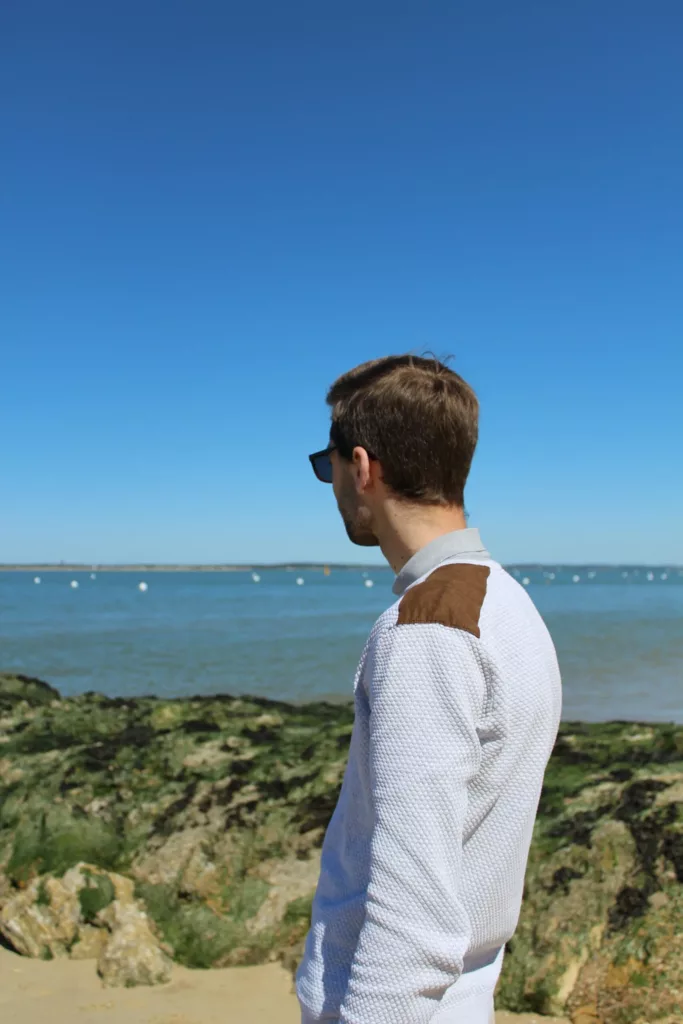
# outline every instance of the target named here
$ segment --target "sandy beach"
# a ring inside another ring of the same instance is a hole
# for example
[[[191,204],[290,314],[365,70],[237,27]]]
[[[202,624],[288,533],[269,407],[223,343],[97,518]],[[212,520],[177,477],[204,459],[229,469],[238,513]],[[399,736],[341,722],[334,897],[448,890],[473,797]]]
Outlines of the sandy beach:
[[[52,1024],[299,1024],[300,1016],[290,974],[277,964],[263,966],[193,971],[176,966],[170,984],[152,988],[120,989],[104,988],[96,974],[94,962],[59,959],[47,962],[23,958],[0,947],[0,1018],[8,1024],[35,1024],[46,1019]],[[498,1012],[495,1024],[565,1024],[564,1019],[530,1014],[520,1015]]]

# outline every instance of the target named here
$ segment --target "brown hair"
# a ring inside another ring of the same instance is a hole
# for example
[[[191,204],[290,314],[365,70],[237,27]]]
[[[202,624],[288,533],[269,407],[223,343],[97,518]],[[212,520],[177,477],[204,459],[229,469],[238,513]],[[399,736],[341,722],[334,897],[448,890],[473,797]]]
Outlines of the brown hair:
[[[408,355],[383,358],[362,364],[339,378],[329,390],[327,401],[332,409],[331,441],[343,458],[350,459],[355,446],[360,446],[381,463],[385,483],[397,496],[416,502],[464,506],[464,490],[478,438],[478,403],[475,393],[461,377],[437,359]]]

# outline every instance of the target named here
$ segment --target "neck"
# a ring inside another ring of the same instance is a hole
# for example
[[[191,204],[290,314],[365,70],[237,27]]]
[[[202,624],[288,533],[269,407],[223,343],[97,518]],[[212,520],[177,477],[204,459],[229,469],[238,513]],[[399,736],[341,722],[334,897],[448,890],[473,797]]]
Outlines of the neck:
[[[404,502],[390,501],[382,508],[381,521],[375,523],[375,532],[384,556],[397,575],[404,566],[418,551],[437,538],[451,532],[466,528],[467,524],[463,508],[453,506],[433,506],[409,504]]]

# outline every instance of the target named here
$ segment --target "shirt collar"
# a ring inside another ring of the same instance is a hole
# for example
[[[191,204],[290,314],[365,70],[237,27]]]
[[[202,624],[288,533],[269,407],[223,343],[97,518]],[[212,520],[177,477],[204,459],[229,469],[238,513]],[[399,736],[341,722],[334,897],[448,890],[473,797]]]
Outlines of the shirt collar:
[[[483,547],[478,528],[467,528],[447,533],[433,540],[411,557],[397,576],[393,586],[393,592],[401,596],[407,588],[446,560],[460,556],[477,561],[490,559],[489,552]]]

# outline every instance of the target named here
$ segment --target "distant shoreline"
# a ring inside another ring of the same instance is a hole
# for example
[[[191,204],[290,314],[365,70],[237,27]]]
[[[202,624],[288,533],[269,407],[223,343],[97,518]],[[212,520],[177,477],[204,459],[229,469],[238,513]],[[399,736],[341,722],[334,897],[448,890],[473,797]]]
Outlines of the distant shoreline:
[[[56,565],[52,564],[0,564],[0,572],[162,572],[215,572],[276,571],[316,571],[323,572],[326,568],[331,571],[375,571],[388,569],[387,565],[367,564],[303,563],[261,564],[257,563],[236,565],[150,564],[143,563],[114,565],[82,564],[65,563]]]
[[[327,568],[330,572],[359,571],[388,571],[389,567],[385,564],[367,563],[296,563],[205,564],[166,564],[138,563],[122,564],[42,563],[0,564],[0,572],[200,572],[215,573],[224,572],[240,572],[297,571],[322,572]],[[547,563],[508,563],[505,567],[511,570],[529,571],[547,569],[584,569],[590,566],[596,570],[613,569],[629,570],[642,569],[664,569],[671,571],[683,570],[683,566],[672,563]]]

